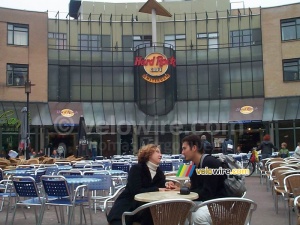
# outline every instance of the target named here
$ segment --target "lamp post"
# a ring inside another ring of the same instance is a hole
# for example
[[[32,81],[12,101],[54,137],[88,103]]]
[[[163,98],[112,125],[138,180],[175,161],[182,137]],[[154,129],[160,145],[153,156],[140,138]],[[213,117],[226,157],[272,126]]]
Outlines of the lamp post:
[[[26,104],[27,112],[27,121],[26,134],[27,132],[26,138],[25,155],[26,160],[29,159],[29,147],[30,137],[30,133],[29,116],[29,96],[31,92],[31,81],[27,79],[25,82],[25,91],[27,98]]]

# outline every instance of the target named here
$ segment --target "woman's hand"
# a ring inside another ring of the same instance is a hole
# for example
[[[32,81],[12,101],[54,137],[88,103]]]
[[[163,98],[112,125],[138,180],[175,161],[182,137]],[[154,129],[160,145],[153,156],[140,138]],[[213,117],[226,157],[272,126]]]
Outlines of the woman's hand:
[[[172,181],[167,182],[165,183],[166,189],[167,190],[180,190],[180,187],[176,186]]]

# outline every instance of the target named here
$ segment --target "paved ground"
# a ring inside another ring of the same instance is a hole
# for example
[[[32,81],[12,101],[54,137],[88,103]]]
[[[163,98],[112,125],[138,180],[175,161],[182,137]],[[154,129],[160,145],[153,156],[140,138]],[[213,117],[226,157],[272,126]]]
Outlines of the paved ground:
[[[275,213],[273,199],[271,193],[266,191],[266,186],[259,183],[259,177],[255,175],[246,179],[247,193],[246,197],[253,200],[258,203],[258,207],[254,214],[252,218],[252,225],[261,225],[265,224],[276,225],[287,225],[288,223],[286,213],[284,206],[283,201],[279,201],[279,213],[277,214]],[[25,220],[21,210],[18,209],[14,225],[30,225],[35,224],[34,213],[33,208],[25,209],[27,218]],[[42,225],[51,225],[58,224],[53,208],[46,211]],[[93,210],[92,214],[94,225],[107,225],[107,223],[104,215],[99,209],[95,215]],[[0,225],[4,224],[5,216],[5,212],[0,212]],[[79,217],[79,210],[77,210],[75,223],[71,225],[80,224]],[[87,213],[87,219],[89,225],[90,223],[90,219]],[[12,214],[11,212],[8,217],[11,218]],[[296,219],[294,219],[294,224],[296,224]],[[295,214],[293,218],[296,218]]]

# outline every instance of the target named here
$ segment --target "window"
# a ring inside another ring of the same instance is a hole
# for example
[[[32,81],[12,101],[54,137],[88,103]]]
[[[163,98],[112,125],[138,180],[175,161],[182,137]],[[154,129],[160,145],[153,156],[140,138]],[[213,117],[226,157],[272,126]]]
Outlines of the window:
[[[142,36],[133,36],[133,45],[134,49],[133,50],[136,48],[150,47],[152,44],[152,36],[150,35],[146,35]]]
[[[248,30],[250,29],[246,29],[244,30],[240,30],[230,31],[230,46],[233,47],[238,47],[254,45],[260,45],[261,43],[261,31],[260,29],[256,29]]]
[[[24,86],[28,76],[28,65],[20,64],[7,64],[7,86]]]
[[[296,18],[294,19],[282,20],[281,23],[281,29],[282,37],[282,41],[289,40],[291,40],[300,39],[300,18]]]
[[[13,45],[28,46],[28,39],[29,27],[28,25],[18,24],[8,24],[8,43],[9,45]]]
[[[292,59],[290,60],[284,60],[283,63],[283,80],[286,81],[299,81],[300,79],[299,77],[300,59]]]
[[[175,49],[176,45],[176,41],[179,40],[184,40],[186,39],[186,35],[182,34],[180,35],[165,35],[164,41],[165,43],[165,47],[170,47],[174,49]]]
[[[138,35],[133,36],[125,35],[122,38],[122,40],[123,50],[128,51],[132,51],[136,50],[137,46],[139,48],[147,47],[150,47],[152,44],[152,36],[150,35],[146,35],[142,36]]]
[[[49,32],[48,35],[49,42],[49,46],[53,48],[54,47],[56,49],[67,49],[67,34],[65,33],[57,33]]]
[[[218,48],[218,33],[198,33],[197,35],[197,39],[207,39],[207,44],[208,48]]]
[[[104,49],[102,48],[110,48],[110,36],[108,35],[96,35],[80,34],[82,35],[78,35],[78,45],[82,51],[83,50],[100,51]]]

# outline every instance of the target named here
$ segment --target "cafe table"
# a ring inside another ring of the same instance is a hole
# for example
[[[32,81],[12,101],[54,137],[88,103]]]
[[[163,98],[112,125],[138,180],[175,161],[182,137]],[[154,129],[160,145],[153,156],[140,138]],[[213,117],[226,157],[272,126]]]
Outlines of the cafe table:
[[[148,192],[142,193],[135,195],[134,199],[137,201],[144,202],[151,202],[160,200],[171,199],[184,199],[193,200],[198,199],[198,194],[194,192],[190,192],[190,194],[186,195],[181,195],[179,191],[159,191],[155,192]]]

